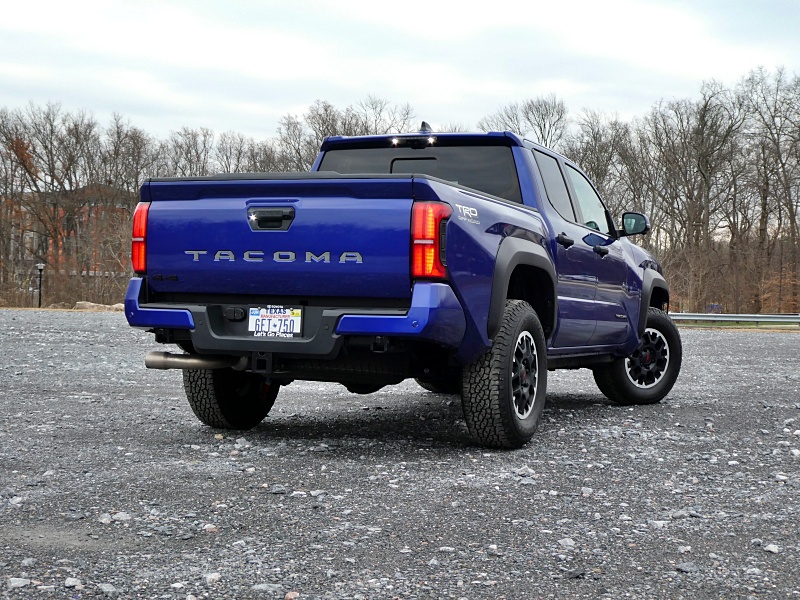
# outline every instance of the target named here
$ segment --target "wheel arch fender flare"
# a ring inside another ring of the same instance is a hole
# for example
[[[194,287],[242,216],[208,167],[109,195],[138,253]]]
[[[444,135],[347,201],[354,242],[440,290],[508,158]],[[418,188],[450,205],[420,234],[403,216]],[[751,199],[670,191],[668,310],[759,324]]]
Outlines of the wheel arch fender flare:
[[[557,322],[557,276],[551,257],[544,247],[532,241],[520,238],[507,237],[501,243],[496,257],[493,278],[487,328],[487,335],[491,340],[498,332],[509,291],[509,286],[512,275],[518,266],[524,266],[531,267],[540,271],[550,280],[551,289],[546,292],[552,295],[545,304],[551,314],[539,314],[543,324],[547,323],[551,324],[550,333]],[[535,302],[530,302],[535,306],[542,304]]]
[[[646,268],[642,278],[642,290],[640,311],[639,315],[637,332],[639,337],[643,336],[646,326],[648,309],[654,296],[664,299],[664,303],[669,303],[669,285],[664,277],[654,269]],[[661,308],[664,304],[659,302],[657,308]]]

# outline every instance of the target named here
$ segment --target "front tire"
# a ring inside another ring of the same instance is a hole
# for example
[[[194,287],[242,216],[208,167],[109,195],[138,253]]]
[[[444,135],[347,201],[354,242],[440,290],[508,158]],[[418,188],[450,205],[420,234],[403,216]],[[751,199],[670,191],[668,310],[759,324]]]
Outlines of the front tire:
[[[252,429],[264,419],[273,406],[280,387],[277,383],[267,381],[265,377],[257,374],[225,368],[223,369],[188,369],[183,371],[184,387],[188,402],[197,418],[205,424],[216,428],[238,430]]]
[[[613,402],[620,405],[644,405],[658,403],[669,393],[678,377],[682,360],[682,344],[678,330],[667,314],[657,308],[649,307],[647,317],[646,328],[638,347],[629,357],[618,359],[612,363],[593,368],[594,379],[601,392]]]
[[[547,362],[545,338],[537,314],[527,302],[507,299],[500,328],[489,351],[464,370],[462,385],[462,406],[467,426],[474,440],[480,444],[492,448],[519,448],[530,440],[537,428],[545,402],[547,379]]]

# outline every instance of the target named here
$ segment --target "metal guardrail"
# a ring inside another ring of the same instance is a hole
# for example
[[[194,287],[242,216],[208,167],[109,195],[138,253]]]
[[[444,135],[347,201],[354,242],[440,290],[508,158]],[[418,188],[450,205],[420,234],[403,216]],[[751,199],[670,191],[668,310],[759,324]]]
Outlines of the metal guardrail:
[[[756,323],[800,324],[800,314],[743,314],[697,313],[670,313],[669,315],[673,321],[731,322]]]

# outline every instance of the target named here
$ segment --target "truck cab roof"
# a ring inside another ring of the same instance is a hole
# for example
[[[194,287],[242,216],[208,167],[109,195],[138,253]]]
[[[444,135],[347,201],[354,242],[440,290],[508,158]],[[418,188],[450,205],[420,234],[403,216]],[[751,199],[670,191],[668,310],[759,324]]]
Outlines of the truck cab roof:
[[[333,136],[325,138],[320,149],[323,153],[333,149],[354,148],[404,147],[421,148],[432,146],[484,145],[489,146],[517,146],[521,147],[525,145],[524,140],[512,132],[492,132],[450,133],[422,132],[361,136]]]

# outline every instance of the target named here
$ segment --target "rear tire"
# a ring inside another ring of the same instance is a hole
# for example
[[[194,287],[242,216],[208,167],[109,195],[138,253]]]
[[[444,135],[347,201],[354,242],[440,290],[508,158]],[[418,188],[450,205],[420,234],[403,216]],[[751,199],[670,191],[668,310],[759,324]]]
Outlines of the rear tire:
[[[500,328],[489,351],[463,371],[462,406],[467,426],[473,438],[481,445],[493,448],[519,448],[530,440],[537,428],[544,407],[547,382],[547,362],[545,338],[537,314],[527,302],[507,299]]]
[[[648,311],[646,329],[638,347],[629,357],[618,359],[612,363],[593,368],[594,379],[601,392],[613,402],[620,405],[645,405],[658,403],[669,393],[678,377],[682,360],[682,344],[678,330],[667,314],[658,309],[650,307]]]
[[[274,404],[280,385],[274,382],[270,383],[262,375],[225,368],[215,369],[184,370],[183,375],[185,392],[190,406],[198,419],[205,424],[216,428],[238,430],[250,429],[258,425],[266,416]]]

